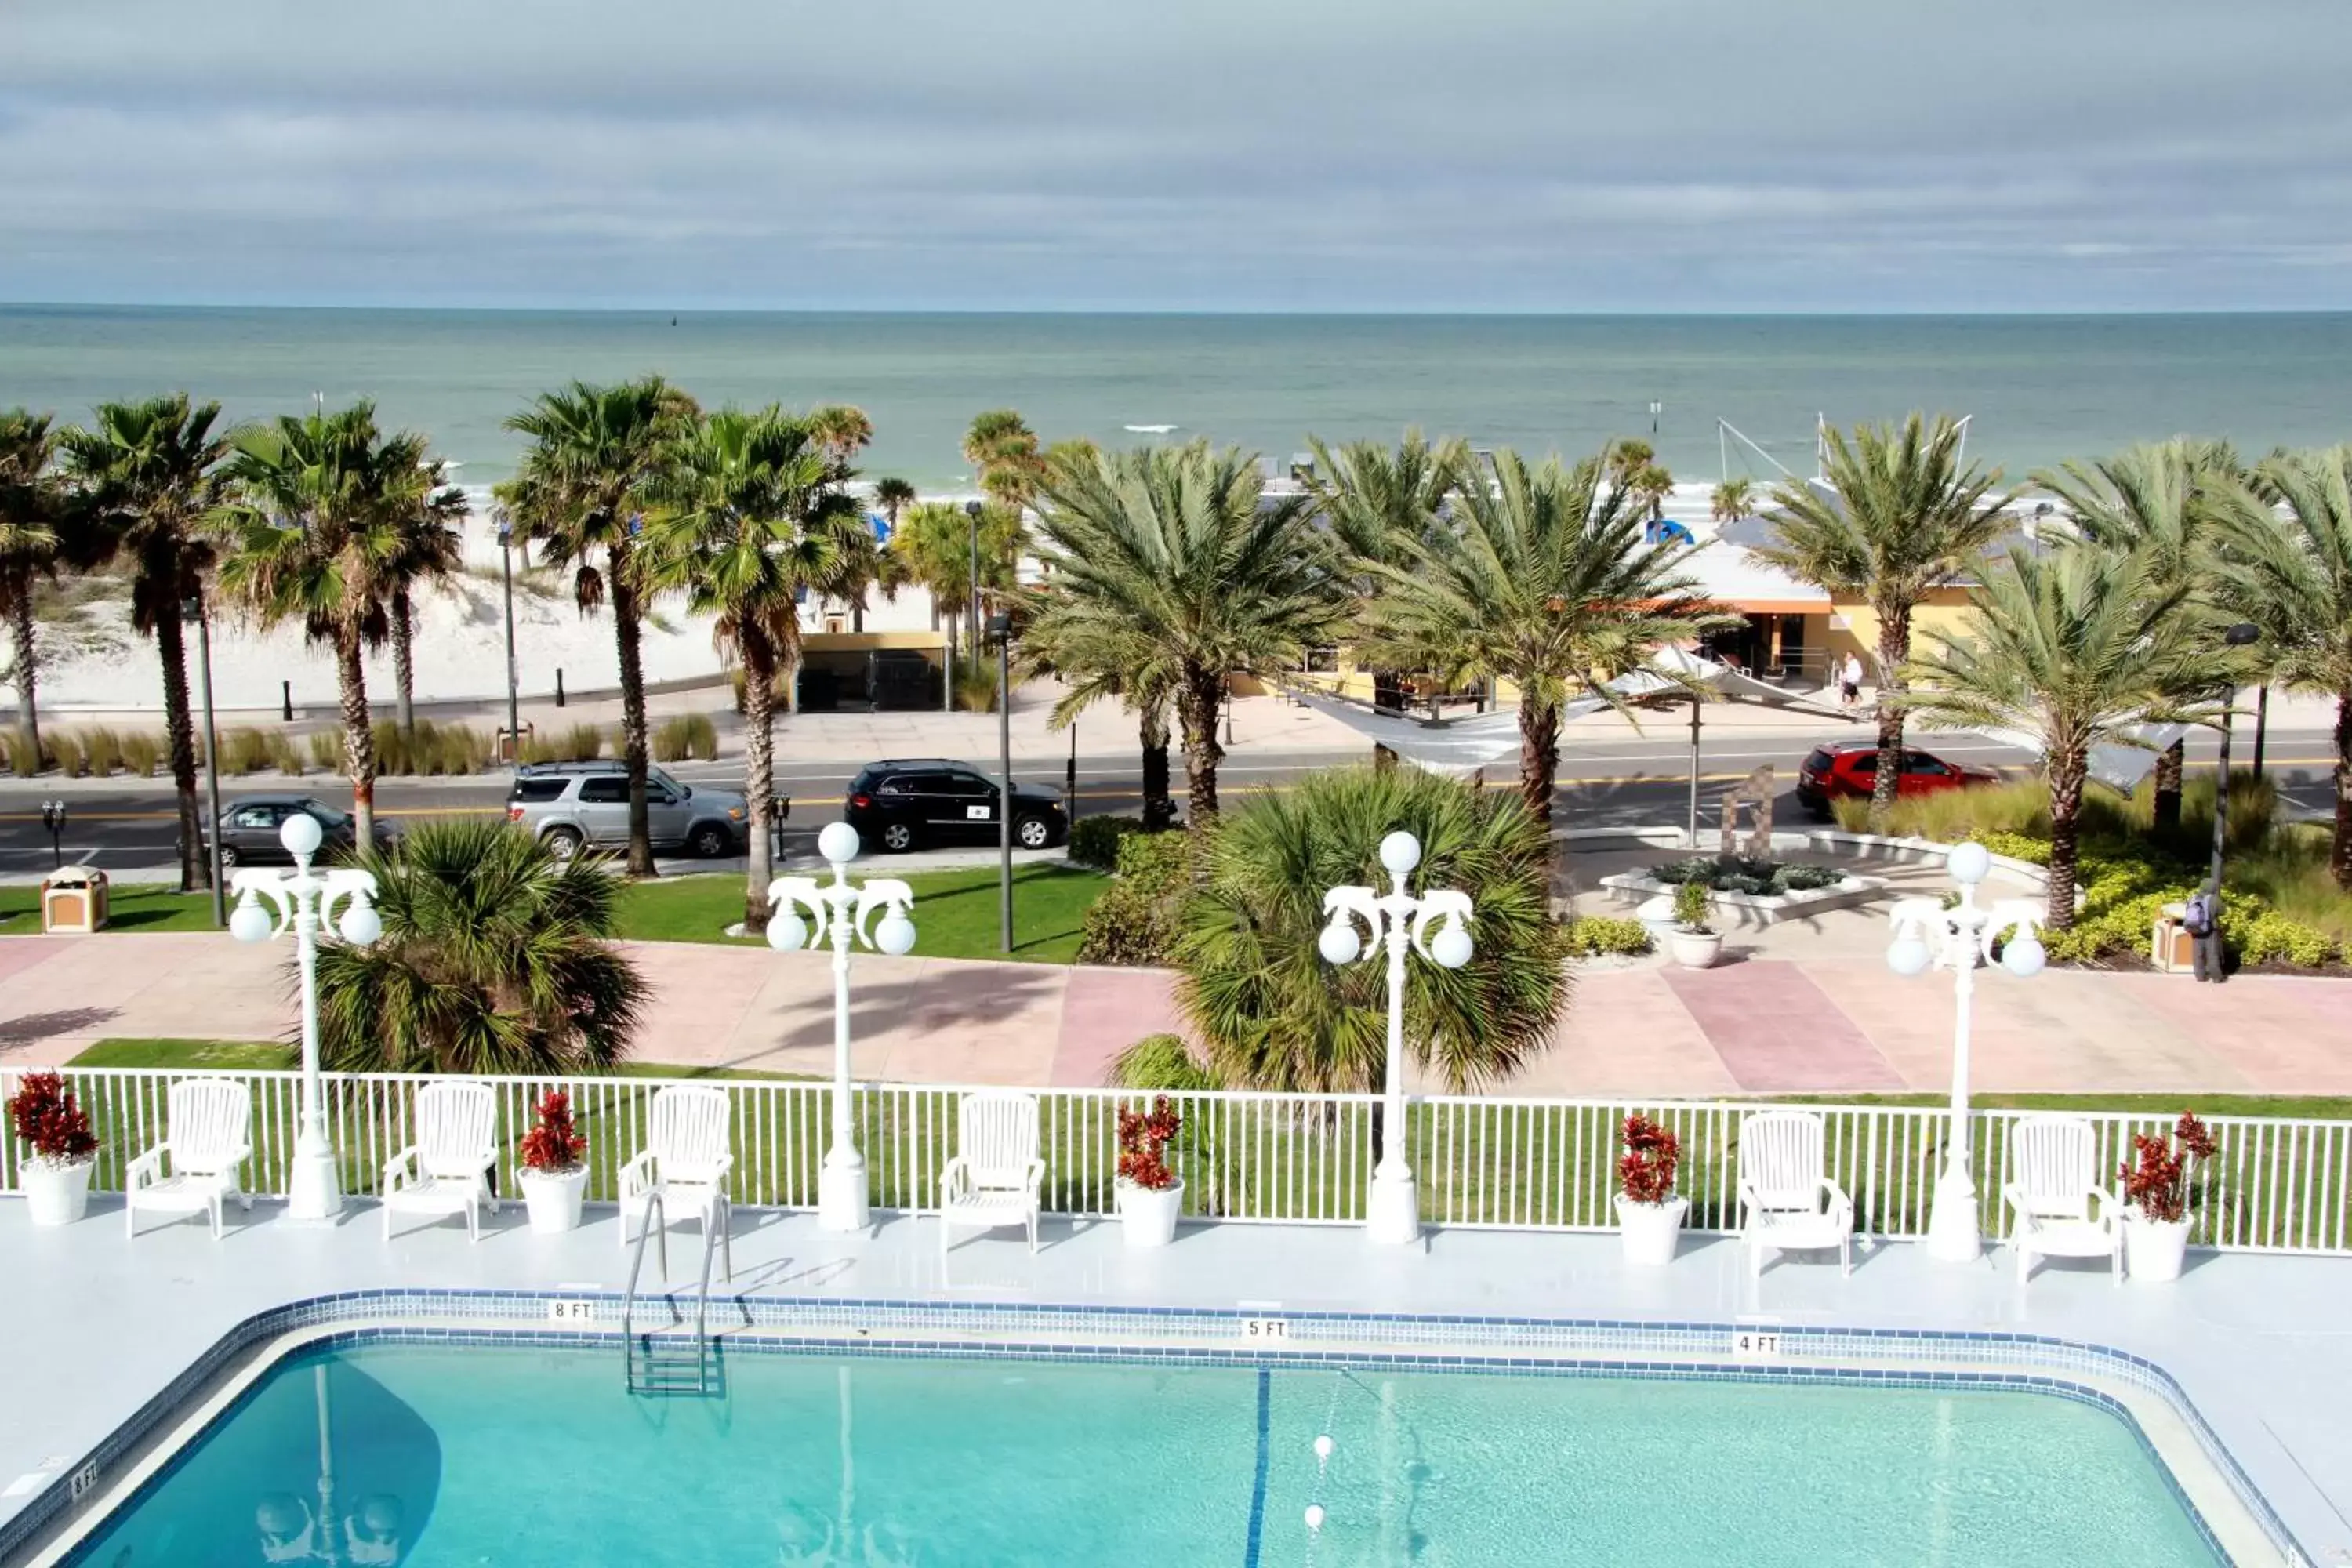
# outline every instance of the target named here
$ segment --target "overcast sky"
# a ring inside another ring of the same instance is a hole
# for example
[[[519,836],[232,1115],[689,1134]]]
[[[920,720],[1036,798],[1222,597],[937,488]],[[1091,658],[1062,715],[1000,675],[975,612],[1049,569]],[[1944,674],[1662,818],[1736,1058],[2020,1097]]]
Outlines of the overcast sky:
[[[337,0],[0,0],[0,300],[703,308],[1597,310],[2352,308],[2352,0],[1463,0],[1439,5],[1381,0],[410,0],[358,5]]]

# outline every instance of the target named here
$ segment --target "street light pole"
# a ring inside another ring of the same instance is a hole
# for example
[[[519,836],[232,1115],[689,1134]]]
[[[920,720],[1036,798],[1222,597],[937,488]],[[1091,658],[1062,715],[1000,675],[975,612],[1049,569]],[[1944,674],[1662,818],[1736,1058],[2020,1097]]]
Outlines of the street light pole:
[[[502,508],[497,514],[498,539],[501,546],[508,698],[508,727],[510,764],[520,766],[520,746],[519,725],[519,679],[512,595],[511,519]]]
[[[1650,401],[1649,409],[1652,420],[1652,432],[1654,444],[1659,433],[1661,416],[1663,410],[1663,401],[1654,399]]]
[[[976,678],[980,667],[981,636],[981,616],[979,523],[982,511],[982,502],[974,499],[965,503],[970,532],[970,592],[968,616],[971,628],[968,672]]]
[[[2031,900],[2005,900],[1988,907],[1976,902],[1977,889],[1990,870],[1990,853],[1979,843],[1958,844],[1948,857],[1948,868],[1959,889],[1959,902],[1948,909],[1936,898],[1900,900],[1889,912],[1895,936],[1886,954],[1889,967],[1899,975],[1915,977],[1935,965],[1954,972],[1955,1010],[1952,1088],[1943,1169],[1937,1184],[1927,1241],[1928,1255],[1940,1261],[1972,1262],[1982,1250],[1977,1190],[1970,1173],[1969,1073],[1974,972],[1979,963],[1990,963],[1993,945],[2005,933],[2015,932],[2003,949],[2001,965],[2021,980],[2041,973],[2046,955],[2037,935],[2043,911]]]
[[[246,868],[234,879],[240,900],[230,922],[232,933],[240,942],[256,942],[284,933],[290,924],[296,939],[299,976],[303,1101],[291,1172],[289,1216],[298,1220],[328,1221],[342,1210],[337,1156],[328,1131],[320,1074],[316,963],[318,935],[322,928],[339,931],[343,941],[357,946],[370,945],[382,932],[381,920],[369,900],[377,889],[373,877],[363,870],[339,868],[314,873],[310,863],[323,838],[319,822],[306,812],[297,811],[280,827],[280,842],[295,861],[292,869]],[[338,902],[349,902],[339,924],[333,914]],[[277,910],[275,919],[257,900],[265,900]]]
[[[1014,800],[1010,750],[1010,725],[1009,650],[1013,633],[1010,615],[1001,612],[990,617],[988,634],[995,641],[1000,656],[999,708],[1000,717],[1000,793],[998,805],[1001,859],[1000,894],[1001,951],[1009,955],[1014,949],[1012,869],[1012,842]]]
[[[203,711],[207,791],[207,813],[204,838],[208,862],[213,924],[216,930],[227,924],[219,829],[220,816],[219,773],[210,661],[208,618],[202,597],[191,595],[183,604],[183,618],[194,620],[198,630],[200,689]]]
[[[860,851],[859,835],[847,823],[835,822],[820,834],[819,853],[832,866],[834,879],[829,885],[805,875],[773,879],[768,892],[774,912],[765,932],[770,945],[779,951],[796,951],[807,945],[812,934],[803,910],[833,947],[835,1053],[831,1143],[819,1172],[818,1214],[821,1229],[846,1232],[865,1229],[870,1218],[865,1163],[854,1142],[850,1074],[849,963],[852,941],[897,957],[911,951],[917,933],[908,913],[914,898],[905,881],[871,878],[860,888],[847,882],[846,868]],[[869,935],[867,922],[877,909],[884,918]]]
[[[2216,794],[2208,884],[2210,920],[2205,934],[2192,939],[2198,945],[2198,962],[2191,965],[2195,978],[2200,982],[2225,983],[2225,943],[2221,931],[2223,869],[2226,841],[2232,736],[2232,708],[2237,693],[2234,677],[2224,699],[2219,723]],[[2225,645],[2232,648],[2249,647],[2260,639],[2260,628],[2250,623],[2238,623],[2228,627],[2223,634]]]
[[[1406,1151],[1407,1134],[1402,1079],[1402,1018],[1407,948],[1444,967],[1454,970],[1468,963],[1474,952],[1468,923],[1474,910],[1468,895],[1454,889],[1433,889],[1416,897],[1407,890],[1407,877],[1420,863],[1421,845],[1411,833],[1400,830],[1388,834],[1380,844],[1380,860],[1391,878],[1391,891],[1383,896],[1365,886],[1342,886],[1328,890],[1322,904],[1328,921],[1318,940],[1318,952],[1328,963],[1339,967],[1384,948],[1387,959],[1387,1042],[1380,1155],[1367,1199],[1367,1232],[1377,1245],[1407,1245],[1418,1239],[1417,1187]],[[1355,930],[1358,921],[1367,929],[1369,942]],[[1429,928],[1442,921],[1433,939]]]

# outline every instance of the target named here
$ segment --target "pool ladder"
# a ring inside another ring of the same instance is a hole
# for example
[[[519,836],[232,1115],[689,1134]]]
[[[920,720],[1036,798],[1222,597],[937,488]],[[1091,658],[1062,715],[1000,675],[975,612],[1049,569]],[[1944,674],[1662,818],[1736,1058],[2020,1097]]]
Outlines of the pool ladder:
[[[640,1334],[634,1324],[639,1280],[647,1239],[656,1238],[662,1279],[667,1280],[666,1206],[660,1191],[647,1194],[641,1231],[633,1252],[624,1310],[625,1379],[630,1394],[666,1396],[709,1396],[723,1393],[723,1373],[718,1345],[708,1331],[708,1307],[713,1255],[724,1254],[726,1279],[732,1280],[730,1203],[722,1193],[703,1215],[703,1251],[689,1349],[685,1334],[649,1330]],[[678,1322],[672,1297],[673,1325]]]

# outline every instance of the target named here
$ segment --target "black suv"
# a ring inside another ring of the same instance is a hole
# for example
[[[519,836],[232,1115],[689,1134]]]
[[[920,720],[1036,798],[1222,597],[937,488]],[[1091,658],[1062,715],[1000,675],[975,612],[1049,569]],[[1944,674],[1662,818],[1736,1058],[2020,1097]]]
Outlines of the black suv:
[[[1000,838],[997,783],[968,763],[939,759],[887,760],[866,765],[854,779],[844,804],[844,820],[857,830],[863,841],[890,852],[905,851],[923,843],[997,843]],[[1014,782],[1012,841],[1020,847],[1036,849],[1058,844],[1066,837],[1067,819],[1056,792]]]

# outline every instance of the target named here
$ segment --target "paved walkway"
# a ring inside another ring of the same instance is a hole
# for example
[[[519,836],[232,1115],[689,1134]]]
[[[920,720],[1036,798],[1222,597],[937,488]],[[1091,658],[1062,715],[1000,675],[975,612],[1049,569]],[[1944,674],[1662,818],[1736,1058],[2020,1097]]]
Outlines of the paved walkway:
[[[1654,961],[1580,967],[1573,999],[1547,1052],[1501,1090],[1524,1094],[1696,1096],[1785,1092],[1941,1091],[1948,1083],[1951,1011],[1947,980],[1895,978],[1874,956],[1777,957],[1756,953],[1707,972],[1685,972]],[[2158,974],[2053,970],[2029,983],[1989,972],[1978,986],[1974,1082],[1980,1090],[2352,1095],[2352,1058],[2342,1022],[2352,984],[2325,979],[2242,975],[2223,988]],[[853,1026],[860,1076],[900,1081],[1082,1085],[1100,1083],[1110,1058],[1142,1035],[1176,1026],[1171,975],[1162,972],[870,956],[855,961]],[[222,935],[163,934],[0,939],[0,1067],[60,1063],[103,1037],[287,1037],[293,1032],[285,951],[245,947]],[[829,957],[749,946],[631,944],[655,991],[638,1055],[648,1061],[817,1074],[830,1071],[832,1025]]]

